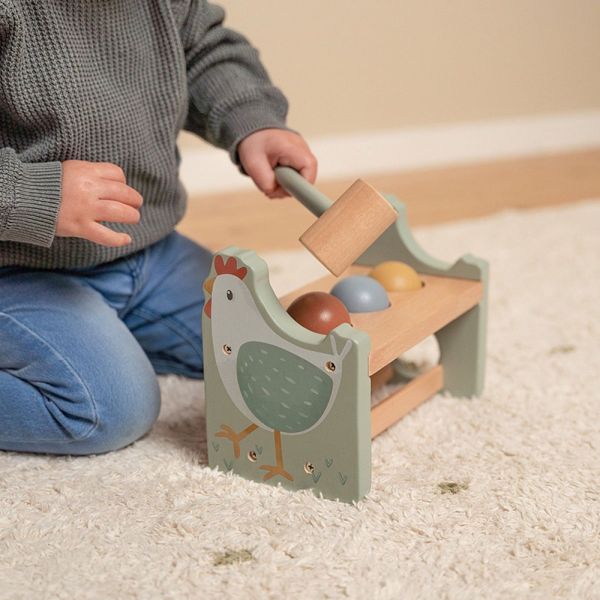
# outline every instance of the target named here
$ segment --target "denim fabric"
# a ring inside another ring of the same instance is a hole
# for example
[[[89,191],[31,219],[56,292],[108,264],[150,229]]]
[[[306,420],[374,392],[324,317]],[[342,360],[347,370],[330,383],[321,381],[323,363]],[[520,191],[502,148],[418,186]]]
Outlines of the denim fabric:
[[[91,268],[47,271],[10,267],[0,269],[0,449],[55,454],[86,454],[107,452],[127,445],[148,431],[158,416],[161,398],[155,373],[174,373],[195,378],[202,378],[201,314],[204,302],[202,284],[210,269],[211,253],[175,231],[159,242],[130,256]]]

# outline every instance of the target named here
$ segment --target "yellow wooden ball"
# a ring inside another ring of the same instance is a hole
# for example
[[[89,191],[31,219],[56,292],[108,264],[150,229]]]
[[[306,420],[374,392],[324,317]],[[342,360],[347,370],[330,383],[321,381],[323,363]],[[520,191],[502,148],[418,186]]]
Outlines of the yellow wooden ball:
[[[369,276],[377,280],[386,290],[392,292],[416,290],[422,288],[422,281],[418,274],[413,268],[406,264],[399,261],[385,261],[377,265],[370,271]]]

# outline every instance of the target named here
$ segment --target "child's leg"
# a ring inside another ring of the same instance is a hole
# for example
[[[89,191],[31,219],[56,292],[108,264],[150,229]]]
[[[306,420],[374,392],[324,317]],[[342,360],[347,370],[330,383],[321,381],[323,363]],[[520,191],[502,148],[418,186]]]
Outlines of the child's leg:
[[[76,278],[53,272],[9,270],[0,271],[0,449],[61,454],[84,454],[105,452],[125,446],[147,432],[157,418],[160,402],[160,393],[152,366],[133,336],[100,294]]]
[[[203,378],[201,323],[204,300],[203,283],[209,273],[212,257],[210,252],[178,233],[173,233],[163,240],[147,249],[141,269],[139,291],[133,296],[131,306],[122,314],[122,318],[147,354],[157,373],[174,373],[193,378]]]

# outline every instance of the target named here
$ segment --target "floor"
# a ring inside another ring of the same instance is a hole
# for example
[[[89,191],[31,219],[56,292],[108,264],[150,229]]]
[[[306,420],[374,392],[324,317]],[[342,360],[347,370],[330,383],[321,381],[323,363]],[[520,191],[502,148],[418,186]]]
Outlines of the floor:
[[[546,205],[556,205],[600,196],[600,148],[585,151],[424,170],[385,175],[358,174],[381,192],[393,194],[407,205],[409,220],[412,226],[432,224],[491,214],[505,208],[533,208]],[[244,192],[190,198],[188,212],[178,229],[215,251],[232,244],[261,251],[301,248],[297,239],[315,218],[298,203],[291,199],[269,201],[259,192]],[[338,181],[318,181],[318,188],[332,198],[336,198],[351,184],[352,180]]]
[[[119,452],[80,458],[0,453],[0,599],[58,599],[224,599],[265,600],[285,598],[364,600],[430,599],[543,600],[598,599],[600,586],[600,489],[597,481],[600,438],[598,343],[600,336],[600,200],[525,211],[504,211],[491,216],[418,228],[414,233],[419,244],[438,259],[450,260],[467,252],[487,259],[491,266],[486,387],[481,397],[465,399],[439,394],[372,441],[371,493],[356,505],[323,500],[306,490],[295,493],[207,468],[207,447],[223,455],[224,441],[206,437],[203,383],[175,376],[161,377],[162,412],[150,434]],[[292,288],[311,278],[315,262],[307,252],[264,252],[274,289]],[[254,449],[267,462],[275,459],[269,431],[256,432],[242,441],[241,461]],[[318,468],[322,479],[339,477],[338,464],[317,447],[308,446],[305,459]]]

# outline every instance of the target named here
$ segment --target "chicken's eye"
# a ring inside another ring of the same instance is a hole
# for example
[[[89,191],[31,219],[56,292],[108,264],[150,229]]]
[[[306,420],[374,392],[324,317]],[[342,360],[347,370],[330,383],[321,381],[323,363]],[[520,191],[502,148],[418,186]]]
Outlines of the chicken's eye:
[[[227,290],[226,292],[226,296],[229,301],[231,301],[233,298],[233,292],[231,290]]]

